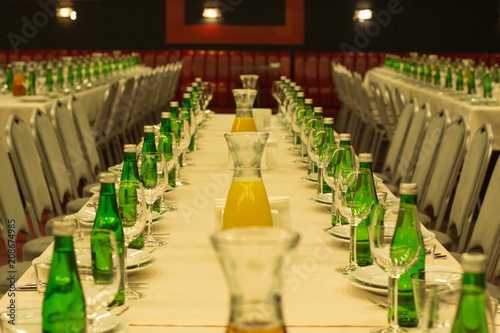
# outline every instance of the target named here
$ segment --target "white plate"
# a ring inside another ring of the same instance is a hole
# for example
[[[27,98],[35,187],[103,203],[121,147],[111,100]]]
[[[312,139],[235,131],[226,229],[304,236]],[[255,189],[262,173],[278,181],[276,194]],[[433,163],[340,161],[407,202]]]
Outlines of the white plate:
[[[77,219],[84,223],[94,223],[96,215],[95,211],[91,211],[85,210],[86,211],[81,211],[73,215],[77,218]]]
[[[142,264],[139,266],[135,266],[132,268],[127,268],[127,273],[132,273],[146,269],[153,265],[156,261],[155,257],[154,259],[153,257],[151,260],[147,262]]]
[[[42,96],[24,96],[20,98],[21,103],[22,102],[35,103],[42,103],[47,101],[48,100],[46,97]]]
[[[343,243],[349,244],[350,242],[350,236],[346,236],[348,237],[346,238],[342,236],[338,236],[338,235],[333,229],[337,227],[338,229],[343,228],[345,227],[341,226],[334,226],[326,231],[326,234],[336,240]]]
[[[332,234],[338,237],[350,240],[350,225],[336,225],[329,230]]]
[[[129,325],[122,317],[118,316],[117,315],[118,321],[118,323],[116,327],[106,333],[124,333],[128,331]]]
[[[388,290],[387,288],[372,286],[363,283],[358,280],[354,277],[352,273],[347,276],[347,281],[352,285],[358,288],[366,290],[377,294],[384,295],[388,295]]]
[[[151,260],[153,256],[149,252],[141,250],[132,249],[128,249],[127,252],[127,256],[126,263],[127,267],[136,266],[147,262]]]
[[[115,328],[119,323],[119,317],[109,312],[104,310],[101,310],[97,312],[97,316],[96,321],[97,319],[95,332],[101,333],[109,331]]]
[[[384,288],[387,288],[388,284],[388,276],[386,272],[376,265],[372,265],[370,266],[362,267],[353,272],[352,274],[358,281],[367,285]],[[435,265],[430,266],[426,266],[426,270],[433,271],[460,272],[459,270],[454,268],[443,266]]]
[[[305,178],[309,181],[313,182],[317,182],[318,180],[318,174],[316,173],[312,173],[310,174]]]
[[[121,173],[123,169],[123,163],[119,164],[109,167],[108,170],[115,173]]]

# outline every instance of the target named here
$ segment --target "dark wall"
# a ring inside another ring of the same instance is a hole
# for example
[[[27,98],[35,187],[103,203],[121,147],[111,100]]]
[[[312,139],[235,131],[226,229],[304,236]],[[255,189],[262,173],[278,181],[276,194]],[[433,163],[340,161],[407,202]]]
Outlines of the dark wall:
[[[165,0],[146,0],[136,1],[114,0],[75,1],[73,5],[78,14],[77,20],[70,22],[51,17],[44,23],[43,9],[37,1],[0,1],[0,49],[13,49],[11,40],[15,40],[19,49],[167,49],[171,48],[269,50],[320,51],[336,51],[357,50],[365,52],[461,52],[465,53],[482,52],[500,52],[500,42],[499,5],[497,0],[363,0],[356,1],[338,0],[305,0],[305,43],[301,46],[245,45],[166,45],[165,40]],[[372,8],[380,17],[370,22],[359,23],[352,20],[354,9],[367,6]],[[255,15],[259,12],[239,11],[236,7],[232,15]],[[36,22],[40,26],[29,31],[29,25]]]

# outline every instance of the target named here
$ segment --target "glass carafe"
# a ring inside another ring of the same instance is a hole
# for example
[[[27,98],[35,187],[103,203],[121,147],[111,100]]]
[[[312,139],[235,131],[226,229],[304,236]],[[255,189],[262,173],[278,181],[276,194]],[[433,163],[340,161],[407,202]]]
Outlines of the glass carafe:
[[[256,126],[253,117],[252,112],[252,108],[254,101],[256,97],[257,91],[253,89],[233,89],[233,95],[235,99],[236,105],[236,117],[233,123],[231,132],[256,132]]]
[[[242,87],[245,89],[254,89],[256,88],[259,76],[254,74],[244,74],[239,76],[242,83]]]
[[[226,333],[285,333],[286,330],[282,314],[282,286],[286,270],[291,260],[291,255],[299,240],[299,235],[291,230],[280,228],[267,228],[256,227],[225,230],[217,233],[210,237],[217,254],[228,283],[230,294],[230,315]]]
[[[229,191],[224,211],[223,218],[222,229],[254,226],[273,227],[273,222],[268,197],[263,182],[260,168],[262,156],[269,133],[257,132],[245,132],[241,133],[232,133],[224,134],[229,147],[233,165],[233,178]]]

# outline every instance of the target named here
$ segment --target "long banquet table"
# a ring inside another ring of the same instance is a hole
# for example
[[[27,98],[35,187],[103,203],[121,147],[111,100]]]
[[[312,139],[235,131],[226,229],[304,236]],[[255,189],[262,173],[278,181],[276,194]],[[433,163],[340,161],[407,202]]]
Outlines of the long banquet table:
[[[365,75],[365,83],[372,82],[378,83],[383,90],[385,85],[387,85],[394,97],[394,89],[397,87],[408,101],[416,97],[420,104],[429,103],[431,107],[432,116],[433,115],[444,109],[449,110],[452,116],[457,114],[462,116],[469,121],[472,134],[481,127],[483,123],[491,123],[494,133],[494,142],[493,149],[497,151],[500,150],[500,102],[495,105],[489,105],[471,104],[426,86],[419,86],[413,81],[402,75],[397,75],[393,72],[381,67],[377,67],[367,71]],[[494,89],[495,96],[499,96],[498,91],[500,87],[496,86]],[[482,89],[478,87],[477,91],[482,93]]]
[[[179,333],[202,332],[224,332],[229,312],[229,298],[226,282],[214,252],[209,242],[209,235],[214,232],[214,198],[224,198],[227,194],[232,176],[227,167],[227,146],[222,134],[229,130],[234,116],[215,114],[199,131],[197,146],[201,149],[187,155],[188,160],[196,165],[181,170],[181,177],[189,179],[190,185],[179,187],[167,195],[167,201],[178,201],[178,211],[164,213],[165,222],[153,225],[156,233],[169,233],[168,244],[152,253],[158,261],[149,268],[129,275],[131,282],[148,282],[150,286],[138,290],[146,294],[144,299],[127,302],[131,307],[121,315],[130,325],[129,332],[174,332]],[[284,290],[284,318],[290,333],[349,332],[368,332],[370,328],[386,325],[387,311],[366,299],[366,292],[350,285],[345,277],[335,272],[334,268],[348,263],[348,250],[345,245],[325,235],[323,228],[329,225],[330,215],[326,208],[307,199],[316,192],[315,184],[301,180],[306,173],[305,164],[293,163],[298,157],[297,152],[287,150],[291,143],[281,137],[286,133],[279,126],[277,119],[273,116],[271,135],[279,140],[278,163],[262,173],[268,196],[290,196],[292,227],[302,235],[287,277]],[[16,303],[18,307],[41,306],[42,296],[32,292],[17,292]],[[435,260],[436,265],[460,267],[449,254],[446,260]],[[36,280],[31,267],[19,281],[21,285]],[[0,309],[5,309],[9,299],[5,296],[0,301]],[[438,242],[436,252],[447,253]]]

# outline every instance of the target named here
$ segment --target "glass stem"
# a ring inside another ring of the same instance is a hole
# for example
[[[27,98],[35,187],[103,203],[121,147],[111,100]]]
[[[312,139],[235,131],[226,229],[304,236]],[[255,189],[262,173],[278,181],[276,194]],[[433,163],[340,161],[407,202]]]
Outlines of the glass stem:
[[[323,194],[323,185],[324,183],[322,166],[318,161],[318,169],[317,176],[318,174],[317,180],[318,178],[318,183],[317,194]]]
[[[351,268],[355,268],[356,266],[356,224],[352,223],[350,223],[350,231],[351,235],[350,240],[350,247],[349,266]]]
[[[398,301],[397,297],[398,293],[398,278],[396,277],[389,276],[388,303],[388,317],[389,327],[391,328],[391,332],[398,332],[398,321],[397,317],[398,307]]]
[[[153,208],[153,204],[148,203],[147,214],[147,235],[146,239],[150,239],[152,236],[152,220]]]
[[[123,276],[124,287],[125,293],[127,293],[128,287],[128,275],[126,271],[125,274],[121,275]],[[125,241],[124,246],[124,257],[126,261],[127,255],[129,242]],[[125,270],[127,269],[127,265],[125,263]]]

